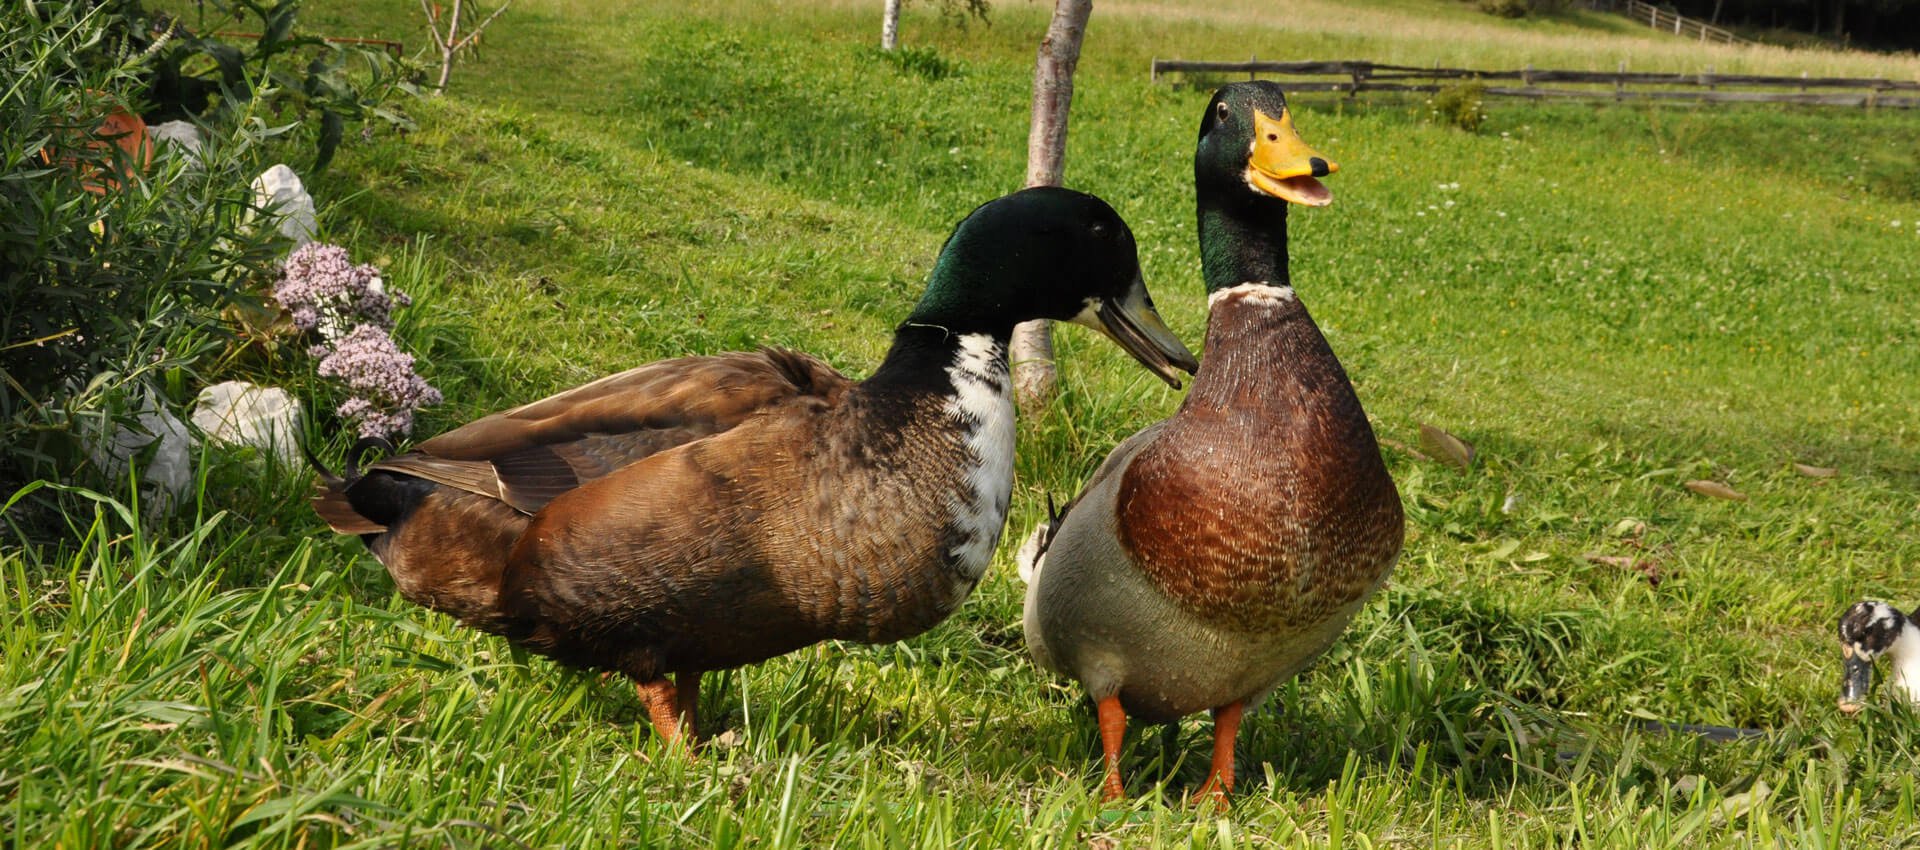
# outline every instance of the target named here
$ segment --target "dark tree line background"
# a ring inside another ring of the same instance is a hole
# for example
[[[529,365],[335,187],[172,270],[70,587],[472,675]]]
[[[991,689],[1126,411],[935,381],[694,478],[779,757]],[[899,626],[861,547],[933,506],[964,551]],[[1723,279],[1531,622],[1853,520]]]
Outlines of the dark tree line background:
[[[1814,34],[1860,47],[1900,50],[1920,49],[1920,0],[1730,0],[1669,0],[1662,4],[1678,10],[1680,14],[1719,25],[1768,30],[1788,30]]]

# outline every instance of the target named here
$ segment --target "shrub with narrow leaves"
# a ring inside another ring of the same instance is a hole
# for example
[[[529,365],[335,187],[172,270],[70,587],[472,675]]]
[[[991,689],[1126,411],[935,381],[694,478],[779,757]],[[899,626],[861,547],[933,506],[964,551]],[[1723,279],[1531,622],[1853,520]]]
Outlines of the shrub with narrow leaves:
[[[247,228],[251,178],[264,158],[283,156],[286,148],[257,121],[205,126],[202,151],[189,158],[171,143],[123,146],[151,94],[145,80],[150,56],[130,49],[115,35],[124,3],[13,3],[0,10],[0,236],[0,501],[37,479],[89,485],[126,482],[89,458],[95,434],[144,434],[174,398],[193,395],[186,382],[215,368],[223,334],[222,311],[240,304],[254,276],[269,274],[277,252],[268,235]],[[70,510],[91,511],[84,501],[46,488],[4,510],[3,526],[37,542],[71,537]]]

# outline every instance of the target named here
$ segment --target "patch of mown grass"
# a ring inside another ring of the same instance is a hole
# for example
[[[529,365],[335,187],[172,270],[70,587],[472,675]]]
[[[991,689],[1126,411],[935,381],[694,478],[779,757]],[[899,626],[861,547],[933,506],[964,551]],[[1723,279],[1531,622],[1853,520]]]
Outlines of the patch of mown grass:
[[[744,845],[1315,846],[1856,846],[1913,843],[1916,724],[1906,708],[1877,706],[1851,722],[1834,713],[1833,617],[1863,594],[1915,602],[1920,439],[1913,429],[1920,328],[1904,310],[1920,215],[1873,176],[1906,156],[1916,117],[1891,113],[1496,106],[1477,135],[1426,125],[1417,103],[1299,97],[1301,132],[1341,165],[1334,207],[1293,216],[1294,280],[1360,388],[1409,511],[1409,543],[1395,578],[1330,654],[1246,724],[1241,799],[1225,820],[1180,804],[1204,776],[1204,723],[1179,726],[1171,753],[1146,729],[1128,749],[1129,804],[1099,807],[1092,717],[1076,689],[1034,672],[1018,639],[1019,585],[1003,562],[956,617],[923,637],[890,646],[827,645],[712,679],[702,707],[710,729],[732,732],[691,765],[658,748],[627,688],[561,670],[401,601],[356,541],[327,537],[301,504],[301,479],[216,465],[202,496],[206,521],[142,530],[106,501],[59,551],[0,550],[0,835],[16,846]],[[875,365],[951,223],[980,201],[1017,187],[1023,168],[1030,63],[1043,13],[1012,6],[989,27],[946,29],[910,14],[907,39],[967,67],[939,80],[864,58],[875,10],[861,4],[606,7],[551,0],[514,7],[446,99],[417,106],[420,132],[350,146],[316,189],[334,204],[328,226],[419,299],[400,329],[450,403],[428,412],[424,433],[652,358],[774,344],[812,350],[858,375]],[[1204,321],[1190,189],[1194,120],[1207,94],[1147,83],[1146,59],[1209,43],[1269,14],[1242,4],[1112,6],[1097,11],[1076,95],[1068,182],[1111,199],[1137,230],[1149,283],[1174,329],[1197,343]],[[1117,440],[1172,410],[1180,397],[1080,329],[1061,330],[1062,398],[1022,426],[1012,538],[1023,536],[1050,494],[1069,496]],[[1465,473],[1413,457],[1422,420],[1474,441],[1481,460]],[[1722,744],[1645,727],[1647,721],[1762,727],[1765,737]],[[1408,33],[1342,36],[1442,56],[1448,46]],[[1727,480],[1748,502],[1710,501],[1683,488],[1694,477]],[[368,3],[323,9],[339,27],[387,13]],[[1591,560],[1588,554],[1655,561],[1661,578]],[[1829,481],[1798,476],[1792,460],[1840,467]],[[1399,0],[1355,12],[1417,22]],[[1276,44],[1306,36],[1263,27]]]

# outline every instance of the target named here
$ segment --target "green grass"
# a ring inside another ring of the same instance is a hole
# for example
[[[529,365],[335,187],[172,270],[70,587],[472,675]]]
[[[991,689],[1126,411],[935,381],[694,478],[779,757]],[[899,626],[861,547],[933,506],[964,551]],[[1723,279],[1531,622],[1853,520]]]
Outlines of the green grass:
[[[1387,449],[1411,522],[1397,575],[1330,654],[1246,724],[1241,796],[1225,820],[1180,803],[1204,776],[1205,724],[1190,719],[1169,754],[1151,729],[1131,741],[1128,805],[1101,808],[1091,715],[1073,686],[1036,672],[1024,656],[1010,551],[957,617],[924,636],[892,646],[825,645],[710,680],[702,711],[720,738],[692,765],[657,746],[629,689],[564,670],[405,603],[356,541],[330,538],[304,508],[301,475],[258,475],[237,459],[209,458],[199,517],[144,524],[110,501],[55,549],[0,552],[0,840],[15,846],[640,846],[1896,846],[1920,844],[1914,803],[1920,724],[1897,705],[1839,717],[1833,619],[1861,595],[1919,603],[1920,329],[1910,310],[1920,238],[1920,114],[1495,104],[1477,135],[1426,124],[1419,102],[1301,97],[1305,137],[1340,163],[1335,206],[1293,216],[1295,282],[1350,370],[1381,436],[1408,446],[1429,421],[1476,443],[1483,460],[1466,474]],[[413,106],[421,131],[349,146],[317,186],[332,232],[418,297],[401,330],[450,401],[428,413],[423,433],[660,356],[778,344],[814,351],[858,375],[872,369],[953,220],[1020,181],[1037,6],[1002,4],[991,26],[950,27],[916,3],[904,34],[953,73],[928,75],[872,55],[874,4],[823,2],[775,15],[756,3],[602,5],[520,0],[442,100]],[[1196,344],[1205,324],[1189,186],[1193,129],[1207,94],[1148,83],[1151,56],[1287,56],[1611,65],[1616,55],[1679,56],[1645,36],[1581,22],[1501,24],[1462,4],[1383,0],[1344,18],[1273,14],[1257,3],[1100,4],[1076,94],[1068,182],[1110,199],[1137,230],[1149,283],[1174,329]],[[1180,398],[1089,334],[1060,330],[1064,393],[1052,410],[1022,422],[1013,540],[1053,494],[1069,495],[1117,440],[1172,410]],[[330,33],[419,39],[402,5],[358,0],[311,11],[308,24]],[[1779,72],[1795,61],[1910,76],[1911,60],[1759,51],[1739,61]],[[1764,739],[1721,744],[1643,729],[1642,720],[1765,728]],[[1714,502],[1681,487],[1691,478],[1725,479],[1751,500]],[[1657,559],[1664,581],[1586,560],[1588,553]],[[1828,482],[1797,476],[1793,460],[1840,468]]]

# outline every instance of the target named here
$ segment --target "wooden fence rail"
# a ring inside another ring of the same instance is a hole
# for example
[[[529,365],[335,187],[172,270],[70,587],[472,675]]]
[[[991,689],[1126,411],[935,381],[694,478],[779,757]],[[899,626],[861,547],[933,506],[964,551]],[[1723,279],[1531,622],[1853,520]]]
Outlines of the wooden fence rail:
[[[1703,42],[1710,41],[1731,44],[1752,44],[1750,40],[1739,37],[1727,30],[1669,12],[1641,0],[1627,0],[1622,11],[1628,17],[1647,24],[1655,29],[1673,33],[1679,36],[1694,37]]]
[[[1519,82],[1519,86],[1488,85],[1486,95],[1542,100],[1571,99],[1686,101],[1713,103],[1772,103],[1864,107],[1920,108],[1920,82],[1872,78],[1800,77],[1703,73],[1685,74],[1524,69],[1501,71],[1391,65],[1364,61],[1273,62],[1269,61],[1222,62],[1154,59],[1151,72],[1154,81],[1170,73],[1218,75],[1245,74],[1251,79],[1264,75],[1283,77],[1344,77],[1339,82],[1285,81],[1288,90],[1324,92],[1433,92],[1450,81]],[[1587,86],[1591,88],[1541,87],[1542,83]]]

